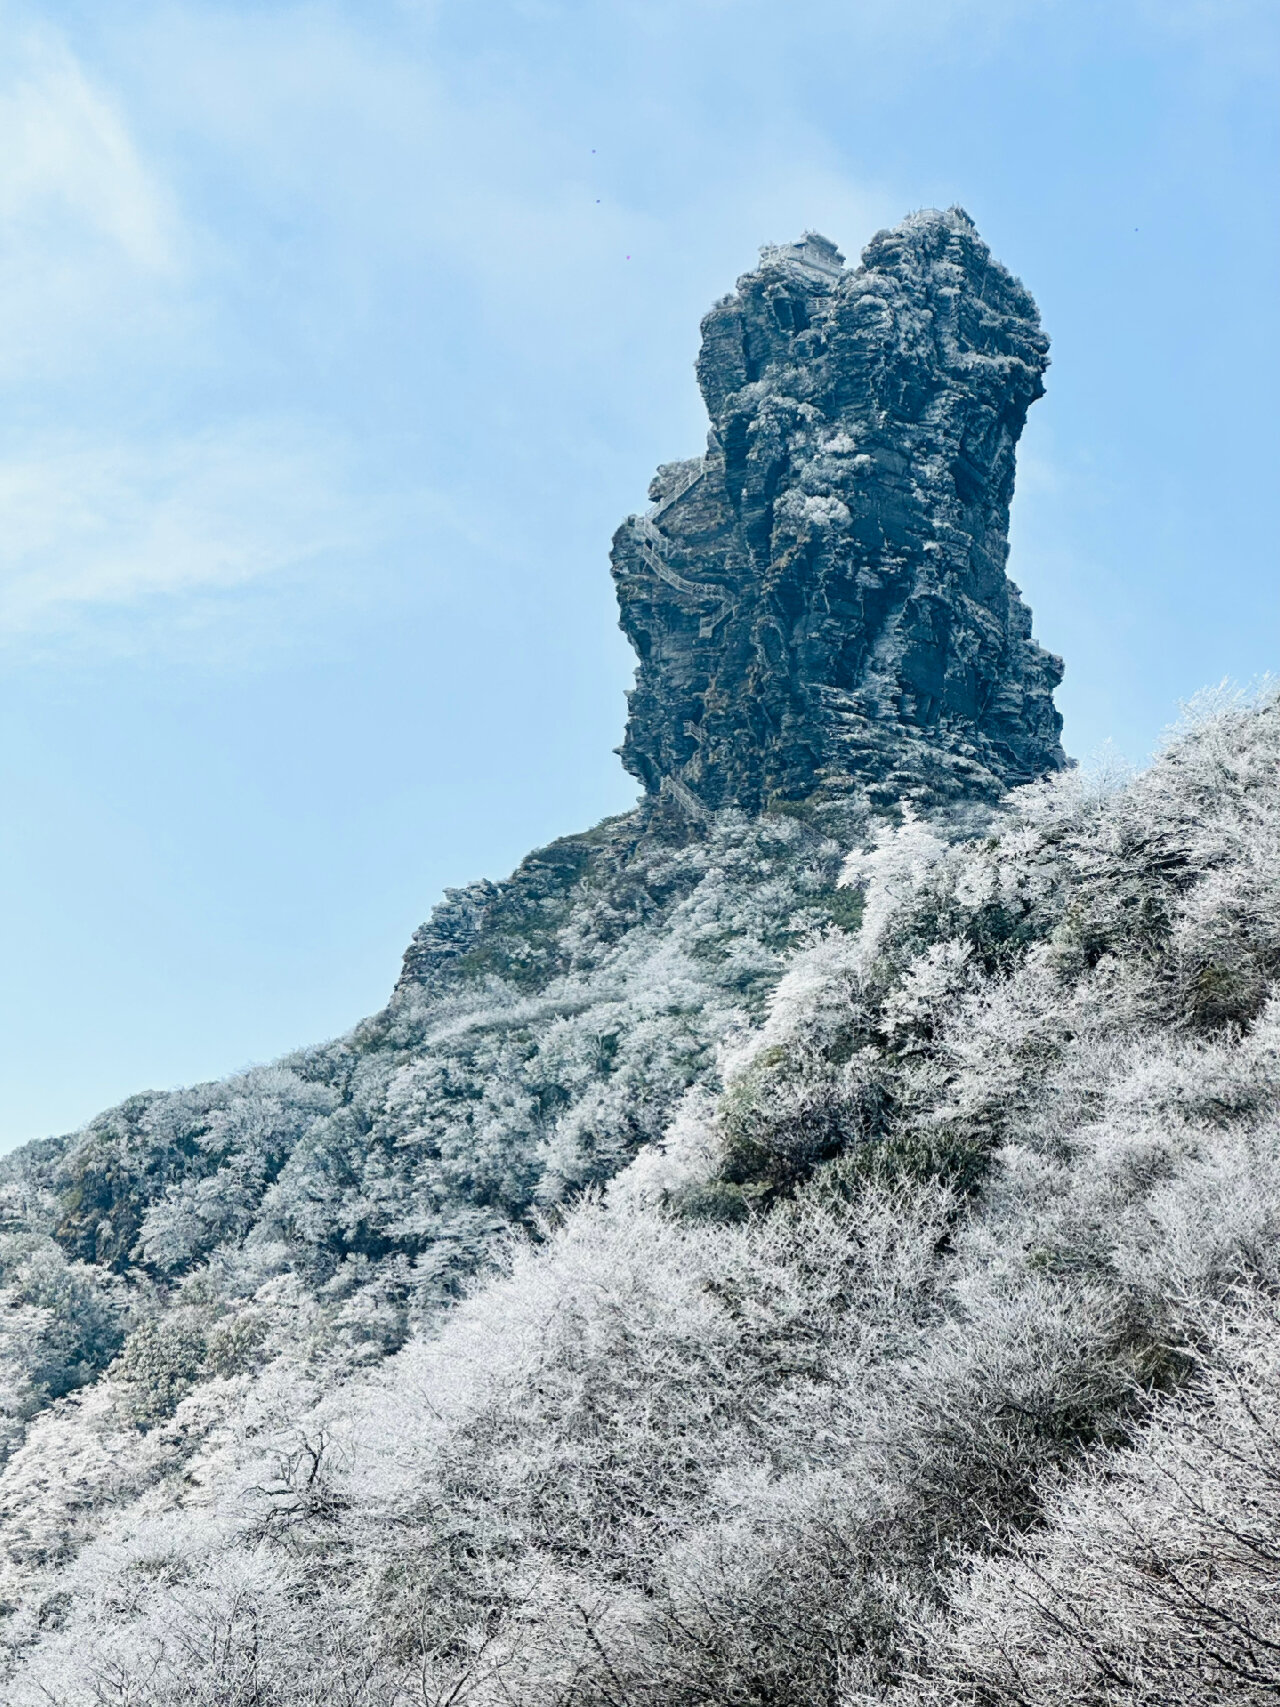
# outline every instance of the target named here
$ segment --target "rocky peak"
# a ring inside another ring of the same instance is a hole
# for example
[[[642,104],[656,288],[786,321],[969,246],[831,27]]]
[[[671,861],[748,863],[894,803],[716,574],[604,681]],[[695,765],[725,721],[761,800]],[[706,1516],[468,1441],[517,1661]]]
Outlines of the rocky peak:
[[[866,793],[874,801],[909,798],[927,806],[967,795],[986,797],[1066,764],[1053,697],[1063,666],[1031,639],[1031,615],[1005,571],[1016,445],[1030,404],[1042,394],[1048,347],[1032,296],[991,255],[966,213],[922,211],[874,237],[854,271],[827,238],[809,231],[798,243],[766,246],[756,267],[704,318],[697,376],[711,421],[705,456],[662,466],[649,490],[653,508],[620,527],[611,553],[623,628],[640,658],[622,756],[650,794],[667,793],[692,817],[731,803],[753,811],[772,801]]]

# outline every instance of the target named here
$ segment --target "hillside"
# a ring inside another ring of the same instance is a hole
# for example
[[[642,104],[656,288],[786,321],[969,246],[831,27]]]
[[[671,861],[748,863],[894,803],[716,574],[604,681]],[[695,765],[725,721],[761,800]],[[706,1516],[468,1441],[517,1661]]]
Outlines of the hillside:
[[[646,789],[636,811],[531,855],[508,881],[453,892],[414,938],[388,1008],[343,1038],[224,1082],[133,1098],[69,1137],[29,1146],[3,1163],[0,1546],[4,1700],[20,1707],[351,1704],[846,1707],[861,1703],[1263,1703],[1279,1689],[1280,1384],[1274,1299],[1280,1276],[1280,696],[1203,704],[1145,774],[1101,783],[1066,768],[1050,693],[1060,676],[1004,570],[1015,445],[1047,359],[1033,303],[958,212],[914,215],[848,270],[825,238],[772,249],[706,319],[699,375],[713,425],[706,458],[660,470],[648,516],[628,519],[613,542],[622,618],[640,659],[623,756]]]

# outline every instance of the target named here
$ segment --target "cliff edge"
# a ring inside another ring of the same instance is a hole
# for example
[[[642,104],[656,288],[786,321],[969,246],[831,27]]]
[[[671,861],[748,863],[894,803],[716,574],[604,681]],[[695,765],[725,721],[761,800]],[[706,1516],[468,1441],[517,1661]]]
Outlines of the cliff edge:
[[[1042,395],[1048,346],[1032,296],[991,255],[967,214],[957,208],[917,213],[871,240],[856,271],[823,236],[761,250],[761,262],[704,318],[697,374],[712,424],[703,458],[662,465],[650,489],[653,507],[620,527],[611,552],[622,626],[640,658],[621,757],[650,794],[670,793],[688,813],[865,790],[874,805],[905,798],[929,807],[962,797],[988,797],[1066,765],[1053,697],[1063,666],[1031,638],[1031,615],[1005,571],[1016,447],[1030,404]]]

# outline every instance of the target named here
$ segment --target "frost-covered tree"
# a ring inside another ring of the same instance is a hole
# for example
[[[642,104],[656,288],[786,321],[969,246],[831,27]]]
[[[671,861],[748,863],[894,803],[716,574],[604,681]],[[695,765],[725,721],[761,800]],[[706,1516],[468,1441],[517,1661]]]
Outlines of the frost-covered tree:
[[[0,1474],[0,1560],[6,1700],[28,1704],[369,1701],[549,1707],[962,1703],[1260,1701],[1274,1694],[1274,1308],[1280,1261],[1280,702],[1211,707],[1146,773],[1099,788],[1073,774],[1014,792],[996,814],[846,819],[840,839],[790,814],[722,818],[705,837],[609,842],[609,861],[576,864],[549,913],[503,915],[500,933],[452,943],[448,966],[349,1037],[262,1076],[136,1104],[11,1170],[5,1284],[14,1325],[83,1285],[91,1350],[58,1352],[76,1379],[42,1389],[29,1359],[9,1463]]]

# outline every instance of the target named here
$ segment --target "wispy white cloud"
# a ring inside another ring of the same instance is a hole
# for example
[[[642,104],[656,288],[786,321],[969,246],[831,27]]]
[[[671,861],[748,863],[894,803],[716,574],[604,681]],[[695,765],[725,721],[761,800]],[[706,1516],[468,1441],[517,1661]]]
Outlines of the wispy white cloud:
[[[153,338],[171,313],[172,296],[182,277],[183,230],[172,195],[137,143],[119,101],[82,66],[55,29],[3,8],[0,14],[6,49],[0,65],[0,378],[35,377],[43,379],[93,368],[101,351],[126,330]]]
[[[794,65],[784,78],[758,53],[767,0],[624,0],[609,16],[615,73],[597,80],[585,62],[602,15],[577,0],[494,0],[482,44],[446,51],[433,25],[465,14],[461,0],[372,8],[166,4],[117,29],[132,45],[115,63],[127,101],[89,73],[47,26],[17,31],[0,91],[0,371],[68,372],[100,347],[127,350],[130,325],[160,372],[242,362],[248,389],[264,374],[309,374],[389,304],[437,367],[404,357],[419,389],[532,383],[556,394],[539,433],[578,440],[587,410],[604,410],[598,374],[624,374],[619,409],[638,420],[652,398],[665,434],[678,384],[695,435],[697,403],[686,369],[698,313],[753,257],[756,243],[818,225],[850,250],[905,209],[899,190],[849,166]],[[0,462],[0,630],[19,633],[103,609],[246,586],[368,537],[375,502],[344,469],[344,451],[294,426],[282,435],[259,424],[204,431],[177,382],[149,441],[119,444],[109,425],[72,446],[49,442]],[[890,37],[912,55],[958,37],[968,57],[1067,0],[869,0],[854,7],[815,6],[829,51],[882,64]],[[457,374],[439,328],[463,317],[475,369]],[[199,158],[219,193],[201,201],[174,161]],[[1033,496],[1063,475],[1026,457],[1019,490]],[[709,116],[700,81],[713,65],[726,105]],[[796,55],[804,30],[794,17],[780,26],[779,54]],[[1170,0],[1183,25],[1213,9],[1209,0]],[[125,113],[170,151],[150,159]],[[242,216],[233,231],[220,225],[223,194]],[[1121,9],[1142,20],[1154,0],[1122,0]],[[1221,0],[1233,12],[1252,13],[1254,0]],[[418,499],[405,481],[400,523]],[[390,360],[371,334],[370,366]],[[572,86],[572,108],[546,91]],[[1102,0],[1079,0],[1086,19]],[[168,345],[154,330],[169,316]]]
[[[174,445],[52,445],[28,457],[0,461],[0,635],[21,634],[75,622],[90,611],[233,589],[272,574],[299,569],[327,553],[369,547],[374,506],[347,497],[340,452],[299,428],[278,423],[256,423],[201,433]]]
[[[7,242],[22,241],[35,225],[47,231],[58,223],[106,241],[138,268],[165,271],[174,265],[172,218],[161,190],[142,160],[124,120],[105,93],[92,84],[66,47],[47,35],[27,34],[20,39],[0,86],[0,231]]]

